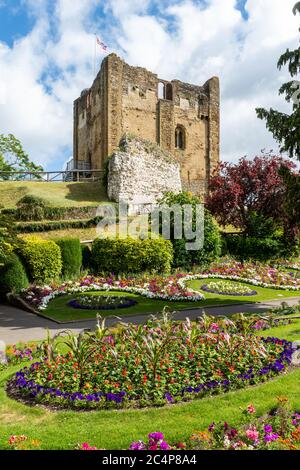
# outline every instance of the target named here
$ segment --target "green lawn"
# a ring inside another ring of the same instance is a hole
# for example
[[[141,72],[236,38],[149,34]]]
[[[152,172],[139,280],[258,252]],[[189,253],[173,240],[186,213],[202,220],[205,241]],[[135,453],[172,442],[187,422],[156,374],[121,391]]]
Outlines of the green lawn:
[[[5,381],[20,367],[14,367],[0,373],[0,449],[6,448],[8,439],[13,433],[18,435],[25,434],[30,439],[39,439],[43,449],[73,449],[78,442],[87,442],[103,449],[127,449],[132,440],[145,439],[149,432],[162,431],[170,442],[183,439],[191,434],[196,430],[204,430],[212,421],[224,420],[236,425],[241,421],[240,409],[245,409],[248,404],[253,403],[261,416],[275,406],[277,397],[286,395],[295,409],[300,411],[300,396],[299,392],[300,374],[300,368],[295,369],[287,374],[278,377],[267,383],[213,397],[209,397],[187,403],[158,408],[118,411],[99,411],[81,412],[65,411],[53,412],[38,406],[30,407],[14,401],[6,396],[4,389]],[[300,337],[300,321],[294,324],[284,327],[266,331],[265,336],[273,335],[283,338],[293,340]]]
[[[14,208],[19,199],[28,194],[41,197],[52,206],[61,207],[96,206],[102,202],[107,201],[107,197],[106,192],[101,182],[74,182],[69,183],[59,182],[41,182],[12,181],[8,182],[0,182],[0,206],[7,208]]]
[[[82,319],[95,318],[97,314],[96,310],[85,310],[75,309],[68,306],[68,302],[72,299],[81,295],[85,296],[90,295],[96,296],[100,295],[123,296],[134,298],[138,303],[134,306],[127,308],[112,310],[103,310],[98,312],[102,316],[119,316],[134,315],[152,313],[160,313],[167,305],[171,311],[204,306],[204,302],[190,302],[186,301],[178,302],[169,302],[161,300],[154,300],[135,294],[120,292],[89,292],[91,293],[66,295],[61,297],[56,298],[50,302],[46,310],[43,311],[44,314],[56,320],[63,321]]]
[[[170,302],[162,300],[154,300],[138,295],[121,292],[97,292],[81,294],[75,294],[58,297],[51,301],[48,306],[43,312],[45,315],[56,320],[64,322],[72,320],[95,318],[97,314],[97,310],[79,310],[68,306],[68,302],[79,295],[103,295],[124,296],[131,297],[137,300],[137,305],[128,308],[124,308],[111,311],[98,311],[103,316],[120,316],[144,314],[153,313],[153,314],[161,312],[164,307],[168,307],[170,311],[177,311],[186,309],[199,308],[210,306],[227,305],[241,303],[241,311],[245,311],[242,306],[244,304],[269,300],[280,300],[284,301],[285,298],[298,296],[300,293],[293,291],[286,291],[256,287],[257,295],[251,297],[222,295],[214,294],[203,292],[206,298],[205,300],[196,302],[185,301],[175,302]],[[200,287],[205,283],[205,279],[200,281],[192,281],[188,284],[194,289],[201,291]]]
[[[295,297],[300,296],[300,291],[288,291],[276,289],[259,287],[252,285],[248,283],[238,281],[236,283],[250,287],[257,292],[257,295],[249,296],[245,296],[219,295],[202,291],[201,287],[209,281],[221,281],[217,278],[211,278],[207,279],[204,279],[189,281],[188,286],[197,291],[204,294],[208,301],[214,300],[216,297],[225,299],[229,301],[233,301],[233,299],[236,303],[243,302],[262,302],[272,300],[283,300],[289,297]],[[229,282],[235,283],[234,280]]]

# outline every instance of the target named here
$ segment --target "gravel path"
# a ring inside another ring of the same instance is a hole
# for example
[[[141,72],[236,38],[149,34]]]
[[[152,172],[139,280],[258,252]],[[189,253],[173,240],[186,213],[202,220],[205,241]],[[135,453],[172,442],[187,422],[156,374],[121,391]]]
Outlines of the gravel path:
[[[33,340],[37,340],[45,338],[45,329],[48,328],[53,335],[62,330],[69,329],[76,333],[86,328],[93,328],[96,321],[86,321],[58,324],[54,322],[8,305],[0,305],[0,341],[4,341],[7,344],[11,344]],[[187,318],[194,319],[204,311],[208,314],[217,315],[228,315],[234,313],[247,312],[262,313],[281,304],[283,300],[278,300],[265,303],[246,304],[210,307],[185,310],[176,313],[174,318],[180,320]],[[145,322],[147,315],[124,316],[124,321],[128,321],[139,324]],[[295,305],[300,302],[300,297],[285,299],[286,304]],[[111,324],[116,320],[112,319],[107,319],[107,325]]]

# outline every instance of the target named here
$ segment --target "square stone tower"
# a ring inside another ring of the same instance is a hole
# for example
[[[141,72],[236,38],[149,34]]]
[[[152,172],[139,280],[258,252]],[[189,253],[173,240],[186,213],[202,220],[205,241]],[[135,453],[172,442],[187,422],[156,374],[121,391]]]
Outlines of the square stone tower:
[[[114,54],[110,54],[103,61],[99,72],[91,88],[83,91],[80,96],[74,103],[74,168],[79,169],[103,169],[108,156],[118,148],[121,137],[127,132],[156,143],[176,156],[180,163],[182,185],[183,189],[200,195],[205,192],[209,176],[219,161],[220,121],[220,102],[219,81],[217,77],[210,78],[203,86],[193,85],[176,80],[168,81],[161,79],[155,74],[143,68],[130,66]]]

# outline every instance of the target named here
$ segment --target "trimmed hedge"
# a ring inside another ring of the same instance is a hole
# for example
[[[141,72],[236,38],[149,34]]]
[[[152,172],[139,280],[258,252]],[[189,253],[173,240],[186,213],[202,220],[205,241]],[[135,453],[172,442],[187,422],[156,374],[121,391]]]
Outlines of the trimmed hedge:
[[[26,195],[18,201],[17,205],[17,209],[14,217],[18,220],[30,221],[33,220],[43,220],[45,216],[44,212],[45,208],[45,201],[41,198],[37,196],[30,195]]]
[[[33,236],[26,239],[24,239],[20,247],[20,253],[25,265],[31,281],[42,284],[46,283],[59,277],[62,270],[62,262],[61,251],[58,245],[54,241],[41,239]]]
[[[44,232],[74,228],[72,229],[82,229],[95,227],[102,219],[102,217],[94,217],[96,218],[85,220],[62,221],[56,222],[43,222],[21,223],[15,225],[15,228],[18,233],[25,233]]]
[[[4,266],[0,270],[0,280],[1,278],[0,287],[0,297],[4,297],[6,294],[11,292],[18,293],[23,289],[28,288],[29,282],[26,271],[19,257],[15,253],[11,253],[8,258]]]
[[[20,210],[12,208],[2,209],[2,213],[11,216],[16,220],[23,221],[33,220],[31,221],[43,220],[43,219],[52,221],[74,219],[78,220],[90,217],[95,217],[96,211],[98,206],[69,207],[57,207],[45,206],[43,209],[43,216],[41,220],[40,215],[38,219],[32,218],[28,219],[27,214]]]
[[[121,273],[137,273],[147,271],[166,273],[170,270],[173,259],[173,248],[171,242],[162,238],[156,239],[149,239],[141,240],[128,237],[124,239],[118,238],[97,239],[93,242],[92,251],[92,266],[95,273],[99,274],[103,272],[118,274]]]
[[[60,247],[62,259],[62,274],[67,277],[70,276],[79,276],[82,264],[82,252],[81,247],[80,240],[75,238],[63,238],[61,239],[54,239],[55,243]]]

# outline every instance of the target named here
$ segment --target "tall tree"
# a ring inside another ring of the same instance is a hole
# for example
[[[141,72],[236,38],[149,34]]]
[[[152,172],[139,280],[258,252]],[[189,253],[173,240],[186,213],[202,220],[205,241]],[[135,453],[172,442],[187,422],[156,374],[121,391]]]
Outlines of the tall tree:
[[[288,49],[279,59],[277,66],[280,71],[282,67],[287,66],[292,80],[282,85],[279,91],[279,95],[285,95],[285,99],[289,103],[293,102],[292,113],[288,114],[280,112],[271,108],[268,110],[261,108],[256,109],[257,116],[261,119],[266,121],[266,128],[272,133],[274,138],[281,145],[281,152],[287,153],[290,158],[300,159],[300,82],[294,80],[300,70],[300,46],[296,49],[291,51]],[[293,9],[294,16],[300,12],[300,2],[297,2]]]
[[[0,172],[27,171],[34,172],[39,171],[43,171],[42,167],[31,162],[28,155],[24,151],[21,143],[14,135],[10,134],[6,136],[0,133]],[[4,180],[9,178],[9,174],[5,175],[0,175],[0,179],[4,179]]]
[[[252,160],[243,157],[236,163],[225,162],[220,164],[215,175],[211,178],[209,188],[209,195],[205,204],[219,223],[224,226],[231,224],[242,231],[246,235],[251,235],[253,231],[253,218],[259,216],[261,220],[260,224],[268,219],[272,220],[281,226],[289,238],[294,240],[297,234],[299,221],[291,207],[290,201],[299,187],[295,182],[288,192],[286,183],[297,174],[295,170],[296,165],[289,160],[276,156],[265,155],[257,156]],[[289,211],[285,207],[289,205]]]

